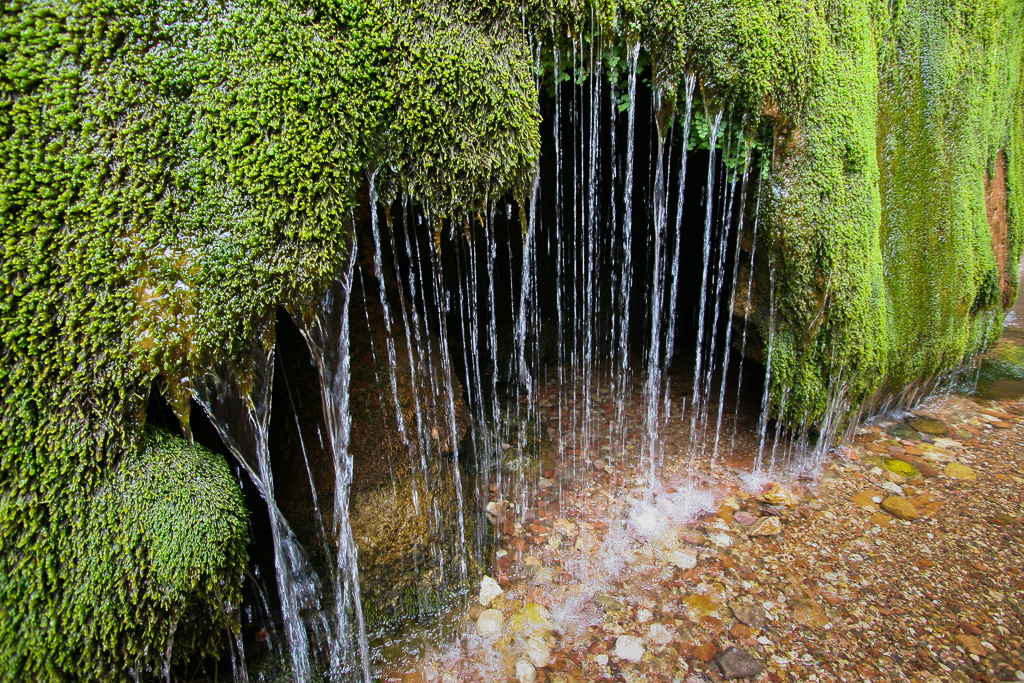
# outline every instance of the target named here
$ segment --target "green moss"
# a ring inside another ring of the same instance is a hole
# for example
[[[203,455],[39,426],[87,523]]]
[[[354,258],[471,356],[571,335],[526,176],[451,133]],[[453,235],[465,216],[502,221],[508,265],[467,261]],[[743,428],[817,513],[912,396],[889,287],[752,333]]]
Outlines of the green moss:
[[[886,459],[883,466],[888,470],[897,474],[909,480],[920,478],[920,474],[916,467],[908,463],[894,459]]]
[[[4,678],[106,680],[127,678],[130,671],[161,671],[168,653],[174,663],[196,652],[218,652],[226,631],[238,629],[236,616],[223,610],[241,599],[241,577],[246,561],[246,515],[239,487],[223,458],[165,433],[150,430],[144,438],[142,448],[111,471],[79,510],[68,528],[52,534],[59,553],[59,564],[46,566],[41,576],[8,575],[3,587],[5,599],[20,590],[33,600],[22,608],[27,623],[7,622],[12,605],[5,603],[5,628],[15,630],[19,647],[3,649]],[[63,588],[53,595],[40,595],[33,580],[54,581],[65,576],[67,583],[43,584]]]

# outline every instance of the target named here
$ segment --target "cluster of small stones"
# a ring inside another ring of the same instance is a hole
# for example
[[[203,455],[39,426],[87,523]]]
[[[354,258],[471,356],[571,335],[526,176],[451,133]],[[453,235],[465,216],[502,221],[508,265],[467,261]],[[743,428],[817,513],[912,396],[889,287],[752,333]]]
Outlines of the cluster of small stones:
[[[706,464],[667,470],[685,472],[716,492],[717,511],[648,535],[636,533],[626,521],[647,482],[631,467],[588,458],[586,485],[575,485],[550,462],[543,464],[540,494],[522,522],[495,490],[487,511],[500,536],[494,564],[466,616],[461,645],[429,664],[385,673],[385,680],[416,682],[481,680],[562,683],[589,681],[827,681],[994,682],[1024,680],[1024,423],[1024,405],[951,397],[933,401],[906,418],[862,426],[851,442],[832,452],[818,480],[775,483],[753,490],[740,483],[738,471]]]

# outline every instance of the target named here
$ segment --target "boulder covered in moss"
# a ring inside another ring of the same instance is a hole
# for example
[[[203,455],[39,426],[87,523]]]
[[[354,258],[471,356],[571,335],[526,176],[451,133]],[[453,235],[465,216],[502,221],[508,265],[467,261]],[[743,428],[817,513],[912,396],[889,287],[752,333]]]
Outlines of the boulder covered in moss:
[[[117,680],[131,675],[161,674],[168,666],[186,661],[197,652],[218,653],[229,633],[238,629],[237,607],[241,597],[241,578],[246,565],[247,517],[240,488],[223,457],[160,430],[148,430],[139,451],[124,458],[98,487],[64,537],[63,569],[70,579],[64,591],[46,597],[52,604],[53,623],[31,634],[30,644],[53,638],[62,645],[46,652],[25,647],[18,670],[83,680]],[[36,606],[30,603],[22,609],[27,618]]]

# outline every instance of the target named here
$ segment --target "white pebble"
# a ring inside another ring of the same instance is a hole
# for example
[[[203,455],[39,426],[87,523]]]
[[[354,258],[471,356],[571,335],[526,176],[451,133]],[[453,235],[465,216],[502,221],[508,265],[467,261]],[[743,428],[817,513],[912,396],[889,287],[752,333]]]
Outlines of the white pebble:
[[[645,649],[640,640],[634,637],[625,635],[617,637],[615,648],[615,656],[619,658],[634,662],[640,661],[644,655]]]

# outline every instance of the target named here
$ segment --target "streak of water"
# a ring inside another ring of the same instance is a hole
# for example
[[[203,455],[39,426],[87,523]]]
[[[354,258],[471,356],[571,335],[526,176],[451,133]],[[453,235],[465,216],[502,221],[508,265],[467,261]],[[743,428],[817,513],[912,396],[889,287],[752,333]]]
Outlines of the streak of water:
[[[266,504],[270,522],[278,591],[286,637],[295,679],[301,682],[310,680],[311,672],[308,629],[301,613],[305,610],[319,611],[319,579],[310,566],[306,555],[276,503],[268,443],[274,361],[274,345],[264,346],[263,340],[258,340],[251,346],[247,367],[231,369],[224,368],[208,374],[192,387],[195,398],[202,405],[225,445],[245,471]]]
[[[341,278],[321,298],[312,319],[297,321],[317,368],[322,386],[321,397],[335,471],[334,492],[333,529],[338,548],[335,562],[334,589],[335,608],[334,619],[335,632],[329,644],[331,679],[337,679],[354,670],[361,671],[364,681],[370,681],[369,650],[359,585],[358,553],[353,536],[349,514],[349,498],[353,473],[353,457],[349,449],[351,418],[349,409],[350,357],[349,336],[350,324],[348,316],[356,258],[355,245]],[[353,630],[349,614],[355,622]]]
[[[702,413],[705,399],[702,390],[702,366],[704,362],[704,350],[705,322],[711,254],[711,238],[713,223],[714,193],[714,183],[716,172],[715,162],[719,131],[725,109],[720,109],[712,115],[707,102],[705,102],[706,113],[709,129],[709,157],[707,183],[705,199],[705,219],[703,243],[703,269],[700,299],[697,338],[697,347],[691,404],[691,434],[696,434],[698,421]]]

